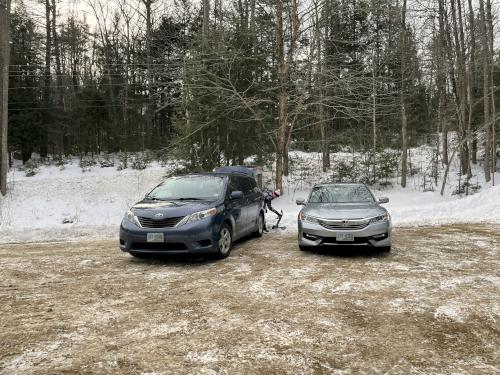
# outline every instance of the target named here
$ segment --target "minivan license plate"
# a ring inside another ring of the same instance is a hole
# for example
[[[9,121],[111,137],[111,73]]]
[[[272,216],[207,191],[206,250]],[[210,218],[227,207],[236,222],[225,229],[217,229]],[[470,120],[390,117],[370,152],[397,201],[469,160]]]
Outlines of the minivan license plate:
[[[147,242],[164,242],[164,234],[162,233],[147,233]]]
[[[336,236],[336,240],[339,241],[346,242],[350,242],[354,241],[354,237],[353,233],[337,233]]]

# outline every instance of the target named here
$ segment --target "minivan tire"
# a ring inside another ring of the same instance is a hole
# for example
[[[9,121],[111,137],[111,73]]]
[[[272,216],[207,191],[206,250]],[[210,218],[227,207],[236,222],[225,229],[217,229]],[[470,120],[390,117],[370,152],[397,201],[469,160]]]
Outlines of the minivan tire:
[[[136,258],[141,259],[148,259],[152,257],[152,254],[146,253],[134,252],[130,252],[130,256],[131,255]]]
[[[217,251],[215,255],[216,259],[223,259],[229,256],[232,248],[232,232],[231,227],[226,223],[222,223],[219,234],[220,236],[216,246],[217,246]]]
[[[257,238],[259,238],[263,236],[265,225],[265,220],[264,215],[262,212],[259,214],[258,223],[258,227],[257,231],[253,232],[252,235]]]

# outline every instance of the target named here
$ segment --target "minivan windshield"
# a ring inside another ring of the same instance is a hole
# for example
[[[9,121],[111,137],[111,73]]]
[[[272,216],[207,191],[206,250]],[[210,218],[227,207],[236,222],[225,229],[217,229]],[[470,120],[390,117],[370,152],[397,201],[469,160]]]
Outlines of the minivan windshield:
[[[186,176],[169,178],[150,192],[146,197],[147,199],[170,200],[216,200],[222,195],[224,188],[224,177],[220,176],[201,175],[197,176]]]
[[[309,203],[372,203],[375,201],[373,196],[366,186],[362,185],[330,185],[316,186],[313,190],[309,199]]]

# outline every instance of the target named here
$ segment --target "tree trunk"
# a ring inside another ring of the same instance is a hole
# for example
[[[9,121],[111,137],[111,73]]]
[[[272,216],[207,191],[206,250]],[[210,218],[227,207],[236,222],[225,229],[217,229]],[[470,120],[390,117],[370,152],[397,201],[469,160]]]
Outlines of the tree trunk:
[[[52,42],[51,25],[51,9],[50,0],[45,0],[45,20],[46,36],[45,59],[43,91],[44,107],[49,108],[51,107],[50,89],[51,83],[51,73],[50,69],[51,61],[51,46]],[[47,157],[48,153],[49,133],[50,109],[47,109],[45,111],[41,132],[40,149],[40,156],[43,158]]]
[[[475,24],[474,10],[472,4],[472,0],[468,0],[469,12],[470,44],[470,58],[468,74],[468,91],[469,113],[468,124],[469,130],[469,134],[472,138],[470,142],[469,150],[470,158],[472,164],[477,164],[477,144],[476,127],[473,123],[473,111],[476,95],[476,91],[474,87],[476,68],[476,53]]]
[[[146,110],[146,126],[143,132],[143,153],[146,147],[150,147],[153,134],[154,122],[153,88],[153,77],[152,54],[152,16],[152,5],[155,0],[142,0],[146,9],[146,58],[147,66],[146,71],[148,96]]]
[[[403,0],[401,19],[401,46],[400,44],[401,52],[401,87],[400,98],[401,120],[402,153],[401,162],[401,185],[404,189],[407,184],[407,168],[408,146],[407,124],[407,120],[405,98],[405,90],[406,86],[405,81],[405,74],[406,44],[406,0]]]
[[[7,174],[9,166],[8,141],[8,98],[9,76],[10,52],[10,0],[0,0],[0,193],[5,197],[7,190]]]
[[[439,48],[438,55],[438,89],[439,101],[438,108],[439,128],[441,132],[442,154],[442,161],[444,165],[448,165],[448,140],[447,125],[445,117],[446,97],[447,90],[446,89],[446,60],[447,62],[446,53],[446,44],[447,46],[446,32],[444,22],[444,14],[445,10],[443,0],[439,0],[439,33],[438,44]]]
[[[57,33],[57,29],[56,25],[57,15],[56,1],[52,0],[51,10],[52,12],[52,38],[54,49],[54,53],[56,68],[56,106],[61,113],[64,109],[64,105],[63,101],[64,95],[63,81],[61,65],[61,56],[59,44],[59,39]],[[60,135],[59,143],[60,151],[63,151],[66,155],[69,154],[69,148],[68,143],[66,126],[63,121],[59,121],[59,137]]]
[[[482,45],[483,88],[483,107],[485,130],[484,139],[484,149],[485,153],[484,162],[484,170],[486,183],[491,181],[491,167],[490,163],[491,153],[491,146],[490,132],[491,128],[490,109],[489,100],[490,102],[489,77],[489,67],[488,65],[490,60],[489,55],[488,30],[484,6],[484,0],[480,0],[480,10]]]
[[[283,4],[283,0],[276,0],[276,53],[277,57],[278,89],[278,97],[279,103],[278,112],[276,161],[276,189],[283,190],[283,158],[286,139],[286,90],[285,86],[286,82],[286,69],[284,55]]]
[[[210,5],[210,0],[203,0],[203,16],[202,33],[203,41],[206,43],[208,41],[209,27]]]
[[[487,0],[486,3],[487,20],[489,33],[489,54],[490,78],[491,112],[491,164],[492,180],[492,184],[495,185],[495,181],[496,163],[497,159],[496,154],[496,112],[495,93],[494,74],[495,70],[494,57],[494,32],[492,11],[491,0]]]
[[[285,59],[285,48],[284,44],[285,36],[285,30],[283,23],[283,0],[275,0],[276,24],[276,46],[277,71],[278,83],[278,99],[279,103],[278,112],[278,123],[276,133],[276,188],[283,191],[283,177],[285,170],[285,164],[284,156],[288,151],[289,141],[291,137],[291,125],[288,129],[287,102],[287,86],[289,68],[292,63],[293,57],[298,36],[298,28],[299,24],[297,0],[292,0],[290,5],[289,14],[291,24],[290,29],[289,42]]]
[[[461,4],[461,0],[451,0],[451,14],[453,26],[453,33],[455,44],[455,54],[457,75],[456,76],[456,83],[457,87],[454,93],[455,97],[459,127],[460,147],[460,169],[461,175],[467,174],[469,169],[468,164],[468,149],[466,139],[467,139],[466,116],[466,93],[467,89],[466,85],[467,81],[466,79],[467,75],[465,68],[465,54],[464,35],[462,17]]]

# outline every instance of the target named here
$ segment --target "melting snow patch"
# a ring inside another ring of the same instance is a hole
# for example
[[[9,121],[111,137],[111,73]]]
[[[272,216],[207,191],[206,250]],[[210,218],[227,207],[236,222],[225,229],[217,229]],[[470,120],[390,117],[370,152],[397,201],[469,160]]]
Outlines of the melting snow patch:
[[[186,357],[189,361],[205,364],[218,362],[220,359],[220,355],[217,350],[207,350],[209,351],[199,352],[189,352]]]
[[[92,262],[92,260],[86,259],[88,260],[83,260],[78,264],[82,267],[90,266]]]
[[[447,305],[442,305],[437,308],[434,314],[434,318],[440,320],[449,320],[458,322],[463,323],[466,315],[462,308],[456,304],[449,304]]]

